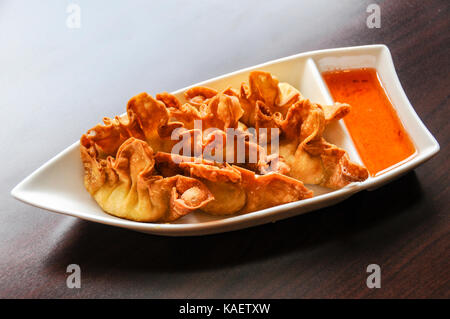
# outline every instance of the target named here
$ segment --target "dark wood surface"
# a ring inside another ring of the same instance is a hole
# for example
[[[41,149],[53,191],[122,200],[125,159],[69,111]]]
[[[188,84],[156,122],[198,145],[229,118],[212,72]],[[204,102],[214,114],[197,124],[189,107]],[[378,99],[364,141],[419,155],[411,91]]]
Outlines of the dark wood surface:
[[[67,3],[63,1],[28,2],[4,1],[0,4],[0,104],[3,117],[0,134],[2,144],[0,196],[0,297],[27,298],[119,297],[128,298],[250,298],[407,298],[450,297],[449,232],[449,142],[450,30],[448,1],[323,1],[239,1],[228,3],[197,1],[132,2],[125,4],[81,1],[81,29],[68,29],[65,24]],[[72,142],[103,117],[123,112],[127,100],[138,92],[147,91],[152,94],[165,90],[169,91],[251,65],[309,50],[367,44],[384,43],[390,48],[399,77],[406,93],[418,114],[441,145],[441,151],[436,157],[405,176],[375,191],[360,193],[338,205],[276,223],[224,234],[189,238],[170,238],[147,235],[51,213],[23,204],[10,197],[9,191],[27,175]],[[80,264],[82,289],[67,289],[66,284],[66,266],[73,263]],[[366,285],[366,266],[373,263],[381,265],[381,289],[369,289]],[[381,29],[366,28],[366,8],[372,2],[381,6]]]

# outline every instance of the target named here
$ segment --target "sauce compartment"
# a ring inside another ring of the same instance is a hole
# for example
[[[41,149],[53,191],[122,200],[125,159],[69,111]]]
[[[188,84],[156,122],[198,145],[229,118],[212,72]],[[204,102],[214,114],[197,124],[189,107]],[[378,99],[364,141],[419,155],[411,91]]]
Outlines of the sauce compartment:
[[[406,147],[401,156],[397,155],[396,160],[390,162],[383,159],[384,165],[372,165],[364,158],[365,154],[358,142],[358,138],[350,126],[356,120],[351,118],[340,121],[358,154],[361,163],[369,169],[371,176],[365,183],[373,187],[381,186],[387,178],[386,173],[396,169],[399,174],[418,165],[417,162],[422,162],[426,153],[435,153],[439,150],[439,146],[420,120],[408,100],[398,80],[389,50],[384,45],[368,48],[360,47],[353,50],[336,50],[326,54],[319,52],[312,57],[323,82],[323,93],[328,103],[332,103],[336,100],[332,97],[338,92],[332,92],[327,84],[333,72],[352,71],[364,69],[373,71],[372,75],[378,78],[380,85],[386,96],[387,101],[392,107],[391,112],[386,112],[385,116],[390,113],[394,118],[390,118],[391,124],[396,122],[404,134]],[[358,108],[351,99],[346,101],[338,97],[335,102],[348,103],[353,106],[353,111]],[[387,143],[386,148],[397,147],[390,139]],[[382,148],[379,153],[384,153]],[[384,97],[379,97],[382,101]]]
[[[329,91],[335,102],[347,103],[352,106],[352,111],[343,119],[347,129],[364,164],[372,176],[376,176],[406,160],[410,159],[416,152],[415,147],[399,118],[379,77],[375,68],[357,68],[322,72],[322,77],[326,83]]]

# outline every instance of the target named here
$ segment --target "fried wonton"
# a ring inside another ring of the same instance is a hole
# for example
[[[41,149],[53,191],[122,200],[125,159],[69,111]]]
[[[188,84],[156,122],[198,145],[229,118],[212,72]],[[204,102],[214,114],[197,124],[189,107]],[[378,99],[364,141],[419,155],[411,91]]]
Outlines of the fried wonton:
[[[322,107],[307,100],[301,100],[292,106],[291,111],[296,113],[295,117],[299,117],[298,125],[291,125],[287,124],[284,130],[287,138],[280,143],[280,153],[283,157],[290,168],[288,175],[302,181],[307,184],[315,184],[335,189],[340,188],[352,182],[363,181],[368,178],[368,173],[367,169],[356,163],[350,161],[346,151],[330,143],[326,142],[322,135],[327,124],[341,113],[338,108],[329,118],[325,118],[325,113]],[[341,108],[347,109],[348,105],[342,103]]]
[[[119,148],[128,138],[133,137],[147,142],[152,149],[156,151],[170,151],[176,142],[170,139],[170,136],[161,136],[163,131],[172,131],[176,128],[183,127],[183,123],[170,121],[170,115],[164,103],[156,100],[146,93],[142,93],[129,100],[127,107],[127,114],[123,116],[117,116],[113,119],[108,118],[104,118],[104,125],[98,124],[81,137],[82,141],[87,139],[94,146],[100,157],[113,156],[116,154]]]
[[[221,91],[206,87],[194,87],[188,90],[179,98],[167,92],[159,93],[155,98],[143,92],[129,100],[126,115],[105,119],[81,137],[80,144],[81,157],[84,165],[84,185],[103,210],[112,215],[136,221],[155,222],[171,222],[195,210],[215,215],[242,214],[312,197],[312,193],[303,184],[316,184],[331,188],[340,188],[352,182],[364,181],[368,176],[367,170],[359,164],[351,162],[346,151],[326,141],[323,135],[327,125],[342,118],[352,110],[349,104],[322,105],[309,101],[295,88],[286,82],[281,82],[269,73],[261,71],[250,72],[248,84],[244,82],[239,89],[230,87]]]
[[[105,159],[97,158],[97,152],[92,144],[87,139],[83,139],[80,149],[85,172],[85,185],[87,189],[103,210],[115,216],[137,221],[156,222],[170,222],[204,206],[215,198],[203,183],[196,179],[180,175],[171,176],[166,178],[156,175],[154,158],[152,148],[142,141],[134,138],[129,138],[119,147],[116,157],[109,156]]]
[[[190,102],[183,104],[173,95],[166,92],[157,95],[156,98],[165,104],[172,119],[184,123],[186,128],[194,128],[194,120],[202,121],[202,129],[215,128],[222,130],[229,128],[237,128],[239,120],[244,112],[237,97],[224,92],[220,92],[204,87],[196,87],[185,92],[185,98]],[[228,93],[232,91],[227,90]]]
[[[319,105],[304,98],[297,90],[286,83],[281,83],[269,73],[259,71],[250,73],[248,86],[242,84],[240,99],[247,116],[242,118],[245,124],[252,125],[258,130],[262,128],[266,129],[280,129],[280,147],[279,152],[283,161],[289,168],[286,174],[302,181],[307,184],[316,184],[331,188],[340,188],[354,181],[362,181],[368,178],[368,173],[366,169],[358,164],[351,162],[345,150],[325,141],[322,136],[327,125],[333,121],[340,119],[350,112],[349,104],[337,103],[330,105]]]
[[[305,187],[302,182],[278,173],[272,173],[265,175],[258,175],[251,171],[237,166],[231,166],[226,163],[222,164],[161,152],[155,155],[156,164],[159,169],[167,174],[174,174],[184,172],[184,174],[198,179],[212,192],[214,199],[200,209],[204,212],[215,215],[226,215],[238,213],[246,213],[290,202],[312,197],[312,192]]]
[[[255,127],[259,124],[257,123],[258,113],[258,101],[260,106],[264,104],[264,108],[263,112],[272,114],[276,117],[279,118],[284,116],[291,105],[302,98],[301,93],[293,87],[287,83],[279,83],[279,81],[269,73],[260,71],[252,71],[249,76],[249,85],[242,83],[239,98],[244,111],[244,115],[242,118],[242,122],[248,126]]]

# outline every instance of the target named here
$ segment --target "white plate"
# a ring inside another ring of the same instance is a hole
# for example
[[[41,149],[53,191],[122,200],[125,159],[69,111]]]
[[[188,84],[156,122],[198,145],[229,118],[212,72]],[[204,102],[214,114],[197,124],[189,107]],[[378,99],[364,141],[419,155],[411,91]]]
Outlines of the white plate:
[[[326,86],[321,77],[320,72],[336,68],[369,67],[376,68],[391,100],[405,128],[412,139],[417,151],[414,156],[377,176],[371,177],[363,183],[353,183],[339,190],[330,190],[319,187],[311,187],[315,192],[315,197],[274,207],[244,215],[218,218],[201,213],[192,213],[171,224],[146,223],[136,222],[118,218],[104,213],[83,187],[83,170],[77,142],[70,146],[34,172],[12,190],[11,194],[16,198],[26,203],[55,212],[78,217],[83,219],[152,234],[175,236],[187,236],[217,233],[245,228],[283,219],[335,204],[362,190],[370,190],[378,187],[413,169],[433,156],[439,151],[439,145],[418,117],[405,94],[398,79],[389,50],[383,45],[365,46],[333,49],[302,53],[241,70],[200,83],[192,86],[202,85],[224,90],[228,86],[239,87],[242,82],[248,80],[248,73],[253,70],[264,70],[276,75],[280,81],[288,82],[298,88],[303,95],[315,102],[328,103],[332,101]],[[343,123],[337,123],[326,129],[326,136],[329,141],[346,149],[352,160],[362,163]],[[184,88],[173,93],[181,94],[188,88]]]

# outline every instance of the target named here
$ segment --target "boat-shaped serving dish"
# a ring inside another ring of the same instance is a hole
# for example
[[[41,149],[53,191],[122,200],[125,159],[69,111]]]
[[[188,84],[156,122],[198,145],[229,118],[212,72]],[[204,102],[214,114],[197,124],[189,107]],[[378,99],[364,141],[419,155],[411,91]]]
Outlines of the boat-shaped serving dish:
[[[112,216],[104,212],[91,197],[83,186],[83,166],[80,159],[79,142],[73,144],[39,168],[14,188],[11,193],[16,198],[31,205],[55,212],[77,217],[83,219],[151,234],[174,236],[192,236],[225,232],[277,221],[335,204],[362,190],[371,190],[391,181],[428,160],[439,151],[439,145],[417,115],[404,92],[397,76],[389,50],[385,45],[370,45],[365,46],[331,49],[302,53],[244,69],[199,83],[191,86],[208,86],[220,90],[230,86],[237,87],[248,78],[249,71],[258,70],[270,72],[280,80],[292,84],[306,97],[314,102],[328,104],[333,102],[326,85],[321,76],[321,72],[337,69],[362,68],[375,68],[386,91],[405,129],[408,133],[416,149],[415,155],[361,183],[352,183],[338,190],[333,190],[308,185],[314,192],[314,197],[242,215],[223,217],[213,217],[200,212],[187,215],[173,223],[147,223],[130,221]],[[342,120],[327,128],[325,135],[328,141],[347,150],[352,161],[362,163],[343,121]],[[190,87],[172,93],[180,94]]]

